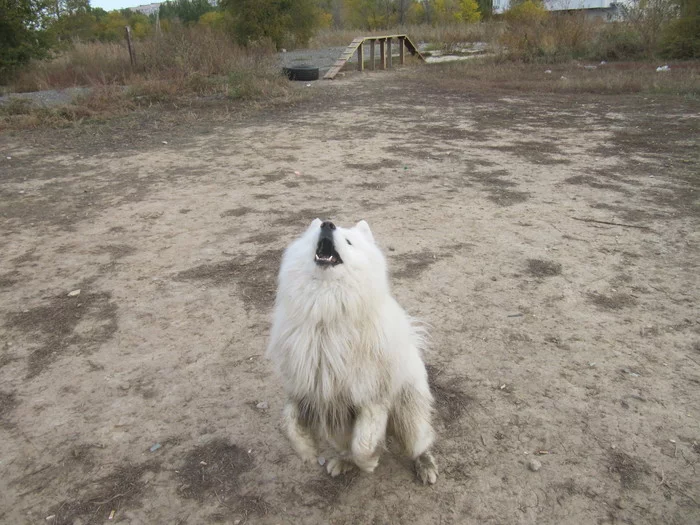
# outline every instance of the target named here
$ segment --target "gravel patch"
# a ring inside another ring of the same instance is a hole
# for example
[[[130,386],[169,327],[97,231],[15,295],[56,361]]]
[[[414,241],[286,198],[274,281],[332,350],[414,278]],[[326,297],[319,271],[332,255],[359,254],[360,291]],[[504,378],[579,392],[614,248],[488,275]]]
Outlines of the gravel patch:
[[[8,95],[0,96],[0,105],[8,104],[14,99],[22,99],[29,100],[39,106],[46,107],[69,104],[73,101],[76,96],[83,95],[89,92],[90,88],[84,87],[74,87],[61,90],[48,90],[35,92],[19,93],[12,93]]]

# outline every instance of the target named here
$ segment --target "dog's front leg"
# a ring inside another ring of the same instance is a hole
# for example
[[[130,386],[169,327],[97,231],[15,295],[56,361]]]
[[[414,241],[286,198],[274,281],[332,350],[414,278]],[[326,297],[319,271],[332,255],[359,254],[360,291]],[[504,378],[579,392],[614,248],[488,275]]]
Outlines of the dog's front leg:
[[[388,409],[381,405],[376,404],[364,406],[360,409],[355,421],[352,438],[351,447],[352,458],[354,463],[362,470],[368,472],[372,472],[377,466],[379,459],[380,448],[383,443],[385,437],[388,415]]]
[[[295,401],[289,400],[285,406],[283,412],[283,424],[288,437],[297,453],[304,462],[312,462],[316,460],[317,454],[317,450],[316,441],[312,432],[301,418],[298,405]]]

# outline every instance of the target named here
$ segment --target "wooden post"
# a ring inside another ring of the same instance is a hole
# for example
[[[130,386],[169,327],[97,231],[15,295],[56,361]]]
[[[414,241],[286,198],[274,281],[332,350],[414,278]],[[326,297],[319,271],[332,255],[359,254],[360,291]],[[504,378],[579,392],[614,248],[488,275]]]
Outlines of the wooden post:
[[[385,68],[386,70],[386,58],[385,53],[386,43],[386,39],[380,39],[380,69],[384,70]]]
[[[364,42],[362,42],[357,49],[358,65],[358,71],[363,71],[364,69]]]
[[[126,26],[125,28],[128,47],[130,58],[130,62],[133,69],[136,65],[136,58],[131,35],[131,30],[130,26]]]
[[[371,70],[375,70],[375,46],[376,42],[374,39],[370,40],[370,66],[369,66]]]
[[[400,64],[404,66],[405,60],[405,41],[404,37],[400,37],[399,40],[399,44],[400,48],[399,52],[400,58]]]
[[[392,38],[388,38],[387,41],[387,68],[391,68],[392,66]]]

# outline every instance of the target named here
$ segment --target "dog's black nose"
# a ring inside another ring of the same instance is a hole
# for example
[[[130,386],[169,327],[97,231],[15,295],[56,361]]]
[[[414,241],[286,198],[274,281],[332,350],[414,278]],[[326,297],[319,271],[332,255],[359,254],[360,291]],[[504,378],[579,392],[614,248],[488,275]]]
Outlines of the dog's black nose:
[[[321,225],[321,229],[324,230],[331,230],[331,231],[336,229],[336,226],[330,221],[324,221]]]

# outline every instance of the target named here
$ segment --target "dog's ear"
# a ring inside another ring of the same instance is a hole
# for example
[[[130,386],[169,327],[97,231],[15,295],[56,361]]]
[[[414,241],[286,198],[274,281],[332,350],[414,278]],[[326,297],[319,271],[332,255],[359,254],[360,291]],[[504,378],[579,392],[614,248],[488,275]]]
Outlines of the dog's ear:
[[[374,243],[374,238],[369,226],[369,225],[365,220],[361,220],[356,224],[355,229],[362,233],[367,239]]]
[[[309,229],[318,229],[322,223],[322,221],[318,218],[317,218],[313,220],[309,227]]]

